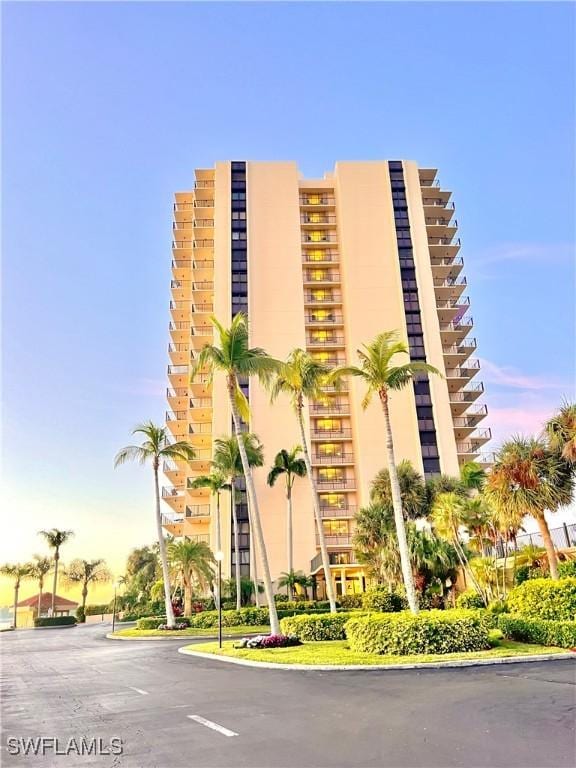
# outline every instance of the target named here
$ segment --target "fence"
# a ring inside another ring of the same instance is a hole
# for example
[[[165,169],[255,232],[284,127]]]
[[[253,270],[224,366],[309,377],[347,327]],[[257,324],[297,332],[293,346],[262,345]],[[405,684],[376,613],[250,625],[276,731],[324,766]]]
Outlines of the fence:
[[[563,549],[572,547],[576,547],[576,524],[564,524],[556,528],[550,529],[551,538],[556,549]],[[542,536],[539,532],[518,535],[515,542],[509,542],[509,553],[519,550],[526,546],[544,547]],[[504,548],[503,543],[498,543],[492,553],[499,557],[504,557]]]

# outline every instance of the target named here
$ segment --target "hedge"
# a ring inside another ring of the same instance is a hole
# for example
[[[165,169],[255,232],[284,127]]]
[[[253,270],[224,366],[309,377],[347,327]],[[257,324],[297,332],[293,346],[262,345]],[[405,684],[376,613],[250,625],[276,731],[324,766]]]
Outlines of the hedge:
[[[500,629],[507,638],[514,640],[544,645],[568,648],[576,648],[576,621],[559,621],[528,618],[503,613],[499,618],[498,623]]]
[[[456,599],[456,607],[459,609],[482,609],[486,607],[486,605],[482,597],[474,590],[468,590],[460,594]]]
[[[77,624],[76,617],[68,615],[68,616],[41,617],[34,619],[34,626],[37,627],[64,626],[67,626]]]
[[[576,577],[576,560],[570,560],[558,564],[558,571],[560,578]]]
[[[316,641],[341,640],[346,638],[345,625],[353,614],[342,612],[334,614],[327,613],[319,614],[307,614],[283,618],[280,623],[283,634],[295,636],[304,641]]]
[[[157,629],[161,625],[166,624],[166,616],[160,616],[158,617],[143,617],[136,620],[136,628],[142,630]],[[175,621],[179,623],[184,623],[187,627],[190,626],[190,620],[185,617],[178,617]]]
[[[397,612],[401,611],[407,607],[405,598],[383,587],[378,587],[369,590],[362,595],[362,608],[369,611],[390,612]]]
[[[86,606],[85,611],[85,616],[94,615],[100,615],[105,614],[113,612],[112,611],[110,604],[100,604],[98,605],[90,605]]]
[[[422,612],[416,616],[407,612],[386,614],[371,614],[367,616],[350,619],[346,625],[345,630],[351,650],[360,652],[395,655],[436,654],[484,650],[490,648],[488,629],[478,611],[455,610]]]
[[[545,579],[529,579],[511,590],[507,598],[508,607],[511,613],[518,614],[526,618],[563,621],[573,621],[576,617],[576,578],[571,577],[557,580]]]
[[[359,593],[354,594],[349,594],[340,596],[339,601],[340,606],[344,609],[358,608],[356,609],[362,608],[362,604],[363,594]]]

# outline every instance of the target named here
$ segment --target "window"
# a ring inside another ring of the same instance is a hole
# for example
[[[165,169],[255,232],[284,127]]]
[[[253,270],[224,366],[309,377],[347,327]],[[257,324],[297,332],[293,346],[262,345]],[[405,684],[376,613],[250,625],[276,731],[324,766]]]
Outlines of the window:
[[[234,231],[232,233],[232,240],[246,240],[247,238],[246,232],[242,232]]]
[[[329,431],[327,432],[341,431],[342,427],[342,423],[340,419],[318,419],[316,422],[316,427],[317,431]]]
[[[232,201],[241,201],[239,200],[245,201],[246,199],[246,193],[244,192],[238,192],[233,191],[231,197]]]
[[[319,494],[320,506],[324,508],[344,509],[347,505],[346,502],[346,496],[343,494]]]
[[[306,256],[307,260],[312,261],[322,261],[324,258],[324,251],[318,249],[315,250],[310,250],[306,251]]]
[[[342,449],[340,444],[336,443],[322,443],[317,446],[317,452],[319,456],[342,456]]]
[[[332,467],[327,467],[318,469],[318,478],[320,482],[325,481],[335,481],[344,480],[344,472],[342,468]]]
[[[346,536],[350,534],[348,522],[345,520],[326,520],[322,522],[325,535],[340,536]]]
[[[327,301],[332,299],[332,291],[329,289],[324,290],[322,289],[313,289],[310,294],[313,301]]]
[[[308,279],[312,281],[324,281],[328,279],[328,274],[327,270],[321,269],[316,269],[314,270],[308,270]]]
[[[312,242],[321,242],[327,240],[326,234],[322,231],[312,231],[308,234],[307,239]]]
[[[330,310],[313,310],[311,314],[311,320],[320,322],[324,321],[329,321],[334,319],[334,313]]]
[[[232,220],[246,220],[246,211],[232,211]]]
[[[334,336],[333,331],[329,330],[315,330],[311,332],[311,340],[317,342],[323,342],[330,341],[334,340]]]

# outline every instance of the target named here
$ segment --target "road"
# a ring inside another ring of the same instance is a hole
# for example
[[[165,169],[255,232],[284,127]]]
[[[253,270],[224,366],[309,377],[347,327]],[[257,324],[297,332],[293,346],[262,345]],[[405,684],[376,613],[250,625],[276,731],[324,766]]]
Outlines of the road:
[[[2,766],[100,766],[104,768],[382,768],[441,767],[559,768],[576,765],[574,730],[575,678],[573,661],[564,661],[443,670],[372,672],[293,672],[247,668],[177,654],[183,638],[164,642],[114,641],[104,639],[108,626],[87,626],[68,629],[10,632],[1,634]],[[53,742],[44,742],[44,756],[9,754],[22,746],[21,738],[55,738],[60,752],[70,751],[70,739],[100,739],[103,752],[112,738],[122,739],[122,755],[55,755]]]

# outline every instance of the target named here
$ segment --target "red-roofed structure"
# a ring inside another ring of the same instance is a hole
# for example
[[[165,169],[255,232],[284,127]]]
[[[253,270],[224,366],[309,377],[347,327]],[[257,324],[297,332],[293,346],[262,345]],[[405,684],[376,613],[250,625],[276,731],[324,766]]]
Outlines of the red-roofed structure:
[[[74,613],[79,604],[76,602],[56,595],[54,615],[70,615]],[[48,592],[43,592],[41,602],[41,607],[40,616],[47,616],[52,606],[52,593]],[[36,613],[38,606],[38,601],[39,595],[37,594],[17,603],[17,608],[30,608]]]

